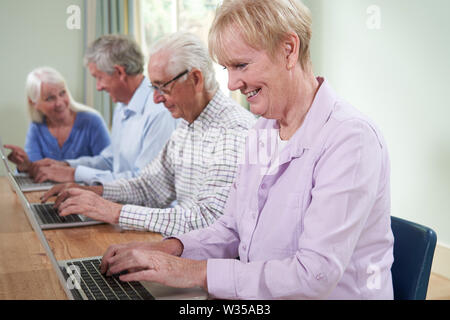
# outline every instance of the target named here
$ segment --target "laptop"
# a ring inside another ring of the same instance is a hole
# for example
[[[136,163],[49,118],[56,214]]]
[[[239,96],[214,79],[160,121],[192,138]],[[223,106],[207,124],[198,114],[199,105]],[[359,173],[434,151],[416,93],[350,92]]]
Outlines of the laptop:
[[[8,163],[7,154],[3,147],[3,142],[0,136],[0,154],[5,166],[7,173],[11,174],[12,177],[23,192],[40,191],[49,190],[54,186],[55,182],[48,181],[41,183],[35,183],[31,177],[26,173],[16,173],[10,168]]]
[[[100,224],[105,223],[103,222],[94,220],[88,217],[84,216],[80,214],[74,214],[63,217],[59,215],[57,209],[53,207],[55,203],[31,203],[30,206],[41,228],[45,230],[48,229],[64,228],[75,227],[79,227]]]
[[[37,218],[32,209],[32,206],[20,190],[16,189],[17,194],[28,219],[32,227],[39,239],[48,256],[62,286],[68,298],[72,300],[140,300],[166,299],[170,300],[187,299],[208,299],[207,293],[200,288],[196,288],[184,289],[174,288],[150,282],[123,282],[118,279],[118,275],[107,277],[101,274],[99,269],[101,257],[92,257],[68,260],[57,260],[52,251],[42,230]],[[11,174],[8,178],[12,179]]]
[[[33,216],[37,223],[40,229],[46,230],[47,229],[54,229],[63,228],[78,227],[94,225],[98,224],[102,224],[105,222],[94,220],[81,214],[74,214],[64,217],[60,216],[56,208],[53,207],[55,203],[34,203],[30,204],[27,199],[25,201],[30,208],[30,212]],[[11,172],[7,172],[7,177],[11,185],[17,194],[24,197],[20,188]]]
[[[101,261],[101,257],[86,258],[62,261],[57,261],[65,280],[65,284],[69,290],[74,300],[174,300],[193,299],[202,300],[207,299],[207,293],[200,288],[191,288],[187,289],[173,288],[155,283],[147,282],[121,282],[118,275],[106,276],[100,273],[99,268]]]

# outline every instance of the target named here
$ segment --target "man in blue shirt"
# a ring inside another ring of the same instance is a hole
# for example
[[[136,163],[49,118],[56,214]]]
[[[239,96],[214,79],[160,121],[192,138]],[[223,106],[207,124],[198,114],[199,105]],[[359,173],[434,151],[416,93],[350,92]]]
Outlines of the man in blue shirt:
[[[97,156],[61,161],[45,159],[33,163],[30,173],[38,183],[48,180],[59,182],[79,181],[89,184],[110,182],[120,178],[131,178],[137,176],[142,168],[154,159],[168,140],[176,126],[177,122],[162,104],[154,104],[153,99],[153,90],[149,81],[143,74],[144,58],[138,45],[130,38],[120,35],[106,35],[95,40],[87,50],[85,57],[85,64],[91,74],[96,80],[96,90],[108,92],[116,106],[114,113],[111,134],[111,145],[105,149]]]

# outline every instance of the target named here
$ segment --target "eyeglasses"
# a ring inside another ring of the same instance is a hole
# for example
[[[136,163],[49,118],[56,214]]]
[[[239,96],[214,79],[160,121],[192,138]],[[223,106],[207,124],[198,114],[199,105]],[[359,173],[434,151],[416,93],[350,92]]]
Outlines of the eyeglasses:
[[[151,87],[161,95],[166,94],[167,96],[171,92],[164,88],[171,83],[177,80],[189,72],[189,70],[186,70],[176,76],[174,78],[159,86],[153,85],[152,83]]]

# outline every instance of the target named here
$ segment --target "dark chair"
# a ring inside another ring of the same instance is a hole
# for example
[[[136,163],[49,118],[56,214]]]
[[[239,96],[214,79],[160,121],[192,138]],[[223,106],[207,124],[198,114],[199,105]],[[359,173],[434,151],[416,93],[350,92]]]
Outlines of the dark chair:
[[[391,226],[394,237],[394,262],[391,269],[393,278],[394,300],[425,300],[427,292],[434,252],[437,240],[436,233],[431,229],[422,225],[415,223],[396,217],[391,217]]]

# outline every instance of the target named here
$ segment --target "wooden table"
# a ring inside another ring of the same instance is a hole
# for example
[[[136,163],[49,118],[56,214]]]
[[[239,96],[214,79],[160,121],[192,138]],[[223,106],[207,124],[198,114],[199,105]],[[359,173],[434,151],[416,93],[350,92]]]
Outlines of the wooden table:
[[[44,249],[29,222],[18,198],[5,177],[0,177],[0,290],[0,299],[68,299]],[[95,256],[101,256],[111,244],[124,243],[135,241],[157,241],[163,238],[160,234],[148,232],[122,231],[116,226],[106,224],[84,227],[47,230],[43,232],[57,260],[63,260]],[[44,192],[32,192],[24,194],[30,202],[39,202],[39,198]]]

